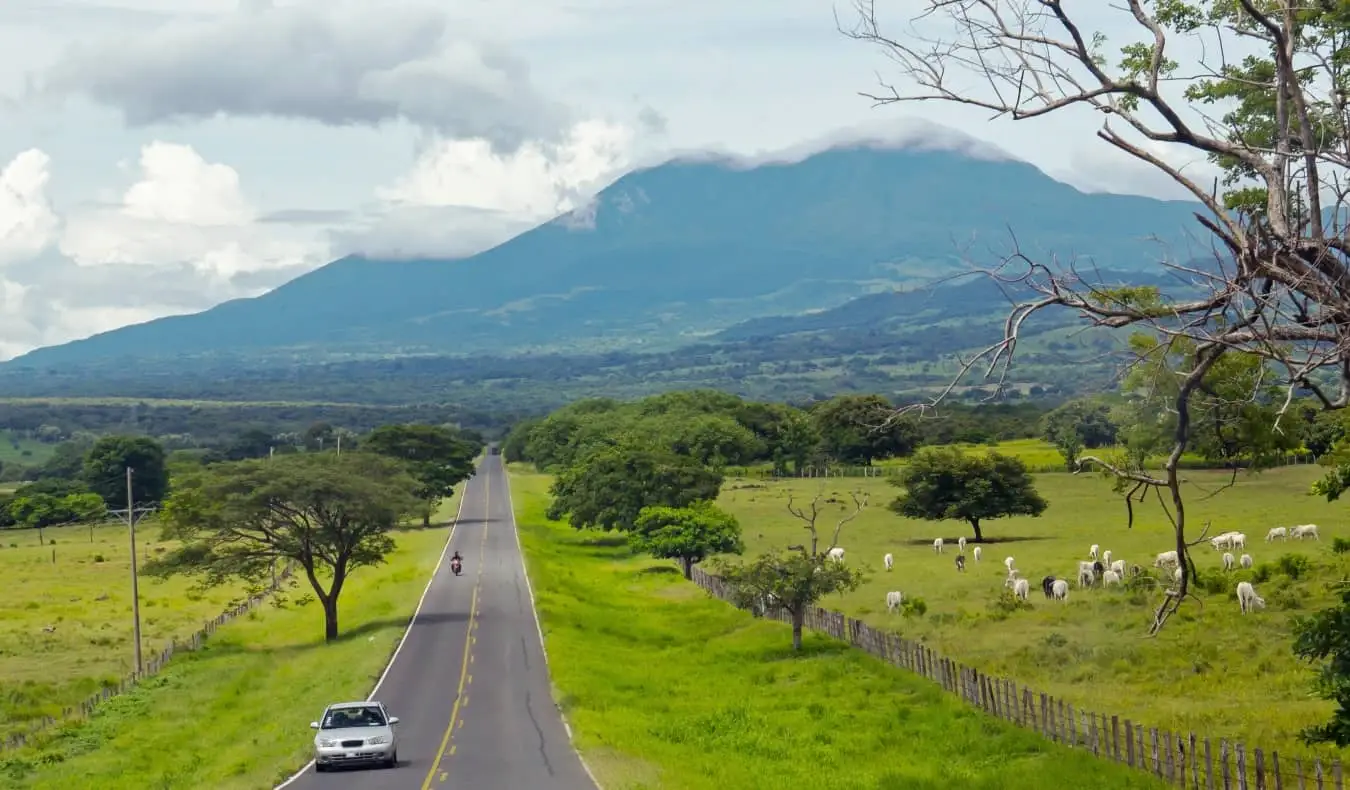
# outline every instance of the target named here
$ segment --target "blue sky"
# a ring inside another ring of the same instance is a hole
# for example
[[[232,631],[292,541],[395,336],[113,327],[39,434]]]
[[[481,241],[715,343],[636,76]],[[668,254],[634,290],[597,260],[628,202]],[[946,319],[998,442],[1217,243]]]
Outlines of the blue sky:
[[[991,143],[1083,189],[1177,196],[1162,179],[1093,139],[1094,117],[1064,116],[1031,123],[989,122],[985,113],[924,104],[875,108],[861,96],[889,66],[881,53],[838,33],[830,0],[467,0],[427,2],[396,0],[3,0],[0,4],[0,358],[162,315],[201,310],[226,299],[254,295],[346,253],[464,256],[573,207],[627,168],[680,151],[709,149],[750,155],[826,144],[865,129],[886,135],[933,123]],[[915,4],[895,1],[892,15]]]

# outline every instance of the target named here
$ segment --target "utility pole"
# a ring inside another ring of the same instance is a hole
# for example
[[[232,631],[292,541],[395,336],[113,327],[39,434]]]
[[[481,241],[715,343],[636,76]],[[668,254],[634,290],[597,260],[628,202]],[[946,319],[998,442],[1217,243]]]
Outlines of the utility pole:
[[[339,433],[337,436],[336,445],[336,453],[339,457],[341,453],[342,443],[342,434]]]
[[[275,446],[269,446],[269,460],[271,460],[274,456],[275,450]]]
[[[134,506],[132,481],[133,471],[131,467],[126,467],[126,483],[128,507],[124,510],[111,510],[110,513],[124,519],[129,528],[131,559],[131,567],[134,651],[135,670],[138,676],[143,670],[141,626],[139,608],[137,553],[135,535],[135,527],[138,517],[154,511],[154,507],[144,507],[138,508]]]

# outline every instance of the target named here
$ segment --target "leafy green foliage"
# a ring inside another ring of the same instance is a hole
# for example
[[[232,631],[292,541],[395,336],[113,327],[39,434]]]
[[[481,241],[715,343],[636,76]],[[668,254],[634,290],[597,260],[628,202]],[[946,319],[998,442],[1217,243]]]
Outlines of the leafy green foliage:
[[[1257,355],[1228,350],[1208,371],[1189,401],[1190,420],[1189,449],[1206,460],[1227,467],[1266,468],[1299,447],[1303,435],[1294,416],[1286,420],[1287,429],[1277,429],[1277,417],[1282,395],[1275,387],[1264,384],[1271,379],[1265,361]],[[1165,344],[1156,337],[1140,333],[1131,337],[1131,345],[1140,360],[1122,384],[1130,403],[1124,440],[1132,455],[1152,454],[1171,444],[1176,431],[1177,413],[1174,407],[1183,373],[1194,368],[1197,350],[1196,341],[1179,337]]]
[[[715,571],[731,587],[736,604],[743,607],[780,607],[793,616],[793,649],[801,650],[804,619],[810,608],[827,595],[855,591],[865,580],[864,574],[859,570],[829,559],[823,554],[813,555],[807,552],[789,551],[778,553],[765,553],[749,563],[719,563]]]
[[[106,502],[121,507],[131,507],[160,502],[169,491],[169,479],[165,450],[159,442],[145,436],[109,436],[98,440],[88,452],[83,462],[82,475],[85,484]],[[129,466],[132,470],[131,492],[134,502],[128,504],[125,471]]]
[[[368,451],[403,461],[420,484],[415,495],[424,502],[423,525],[429,527],[431,514],[441,500],[452,495],[455,486],[471,477],[474,472],[474,461],[482,449],[482,444],[464,439],[455,431],[444,427],[421,424],[397,424],[378,427],[364,438],[363,447]]]
[[[293,561],[302,568],[325,612],[325,638],[330,641],[338,637],[338,599],[349,576],[355,569],[381,563],[394,545],[389,532],[421,505],[416,495],[420,485],[399,462],[367,451],[347,453],[306,453],[211,465],[178,482],[163,509],[165,539],[183,541],[182,547],[147,565],[145,572],[151,575],[187,574],[197,576],[204,585],[218,585],[236,577],[260,585],[279,561]]]
[[[640,513],[646,508],[656,506],[683,508],[698,502],[716,499],[723,481],[723,475],[687,457],[654,447],[623,445],[597,449],[558,473],[550,490],[553,498],[548,512],[550,518],[558,520],[565,518],[572,527],[628,532],[635,527]]]
[[[1075,468],[1078,458],[1084,449],[1094,449],[1114,445],[1117,441],[1118,427],[1111,419],[1109,406],[1104,403],[1075,400],[1054,409],[1042,419],[1043,437],[1058,448],[1070,470]]]
[[[680,560],[686,579],[691,577],[693,565],[714,554],[739,554],[745,549],[741,540],[741,528],[735,517],[723,511],[709,501],[701,501],[682,508],[658,506],[645,508],[640,512],[634,528],[629,537],[632,550],[659,558]]]
[[[1049,505],[1037,491],[1032,478],[1021,460],[995,452],[979,455],[967,454],[956,448],[926,448],[917,454],[893,482],[904,490],[889,506],[892,511],[904,517],[929,520],[964,520],[972,526],[976,541],[984,540],[980,522],[1015,515],[1040,516]]]
[[[1350,585],[1342,585],[1341,602],[1306,618],[1299,618],[1294,621],[1295,640],[1293,650],[1296,656],[1310,662],[1321,662],[1315,687],[1318,697],[1337,704],[1329,722],[1307,728],[1300,735],[1307,741],[1313,743],[1332,743],[1339,747],[1350,745]]]
[[[844,463],[868,465],[875,460],[911,455],[921,440],[917,427],[911,419],[890,419],[893,407],[886,399],[878,395],[841,395],[814,406],[811,413],[821,435],[821,450],[829,457]]]

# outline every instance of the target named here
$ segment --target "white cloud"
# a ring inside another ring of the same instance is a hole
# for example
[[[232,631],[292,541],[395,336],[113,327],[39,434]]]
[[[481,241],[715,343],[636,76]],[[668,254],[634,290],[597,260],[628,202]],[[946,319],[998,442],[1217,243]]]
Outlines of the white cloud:
[[[140,162],[144,177],[126,192],[124,212],[127,216],[147,220],[196,225],[241,225],[254,221],[255,213],[240,191],[240,180],[237,172],[227,165],[207,163],[191,146],[154,141],[142,149]]]
[[[59,249],[80,266],[119,264],[159,267],[185,263],[221,285],[228,285],[237,274],[321,264],[328,253],[319,229],[303,231],[280,224],[257,222],[257,212],[242,193],[238,174],[228,165],[207,162],[190,146],[154,141],[142,148],[139,179],[126,190],[118,206],[71,214]]]
[[[116,205],[77,209],[58,217],[47,196],[51,162],[44,152],[34,149],[19,153],[0,173],[0,262],[8,265],[0,282],[0,358],[9,358],[38,346],[59,343],[158,317],[202,310],[227,299],[258,294],[330,259],[324,228],[262,222],[242,191],[238,174],[228,165],[207,162],[190,146],[154,141],[142,147],[137,178],[127,187]]]
[[[21,153],[0,172],[0,264],[34,256],[49,246],[53,240],[59,223],[45,192],[50,179],[48,167],[51,159],[42,151],[35,148]]]
[[[498,147],[512,148],[531,138],[551,136],[565,125],[566,111],[534,89],[526,63],[499,46],[462,37],[441,7],[398,3],[349,5],[318,3],[282,8],[260,3],[205,21],[181,21],[73,47],[44,75],[43,92],[52,95],[82,94],[121,111],[128,124],[142,126],[165,122],[207,120],[217,116],[303,118],[334,126],[371,125],[402,119],[454,137],[482,137]]]
[[[486,139],[438,140],[427,146],[408,173],[375,191],[380,206],[367,226],[340,236],[340,247],[374,256],[459,257],[486,249],[538,224],[585,205],[596,192],[631,168],[641,157],[654,136],[640,137],[633,125],[598,119],[575,124],[561,141],[554,143],[530,141],[511,153],[496,153]],[[653,133],[654,119],[640,116],[638,126]]]

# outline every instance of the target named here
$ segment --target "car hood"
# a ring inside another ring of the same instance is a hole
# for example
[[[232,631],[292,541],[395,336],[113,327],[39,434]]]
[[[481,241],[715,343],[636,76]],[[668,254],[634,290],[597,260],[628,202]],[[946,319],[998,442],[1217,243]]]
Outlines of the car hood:
[[[382,727],[359,727],[319,730],[316,734],[316,739],[346,740],[353,739],[366,739],[377,736],[392,737],[392,729],[386,725]]]

